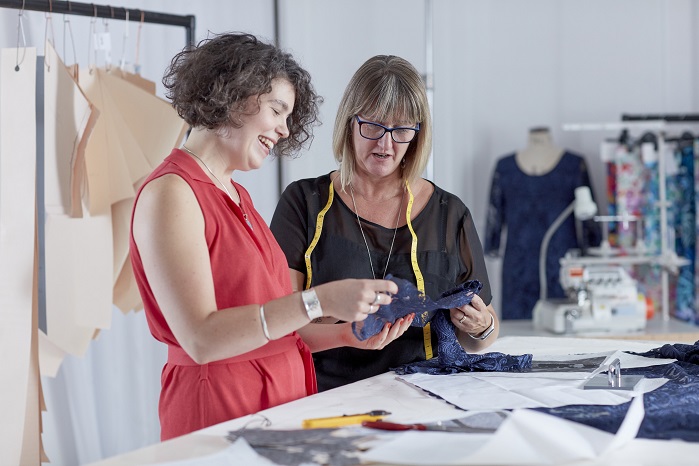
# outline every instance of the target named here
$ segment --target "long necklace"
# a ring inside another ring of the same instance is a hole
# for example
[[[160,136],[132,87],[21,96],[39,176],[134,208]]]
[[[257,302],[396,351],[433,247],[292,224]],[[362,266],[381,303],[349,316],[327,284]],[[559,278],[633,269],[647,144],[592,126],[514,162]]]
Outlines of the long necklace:
[[[350,191],[357,222],[366,247],[373,278],[376,279],[376,277],[370,251],[366,237],[361,224],[360,218],[356,204],[353,187],[350,182]],[[400,205],[399,203],[394,232],[390,247],[382,278],[385,279],[396,236],[403,201],[405,193],[405,189],[403,189]]]
[[[220,180],[203,160],[196,154],[190,149],[183,144],[182,147],[186,152],[194,157],[202,163],[207,170],[213,177],[223,188],[226,193],[231,200],[239,206],[245,220],[248,226],[252,229],[253,227],[247,215],[244,211],[242,205],[242,199],[238,193],[237,193],[240,200],[239,203],[237,203],[224,183]]]

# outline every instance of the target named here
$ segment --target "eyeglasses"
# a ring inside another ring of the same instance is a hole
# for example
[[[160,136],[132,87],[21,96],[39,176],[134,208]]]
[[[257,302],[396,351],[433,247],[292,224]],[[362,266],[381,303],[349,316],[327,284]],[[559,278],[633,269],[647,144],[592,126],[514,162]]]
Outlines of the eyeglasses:
[[[377,123],[361,120],[358,115],[355,115],[359,128],[360,135],[366,139],[377,140],[383,137],[386,132],[390,132],[392,140],[398,143],[408,143],[413,140],[420,129],[420,124],[418,123],[416,127],[398,127],[390,128]]]

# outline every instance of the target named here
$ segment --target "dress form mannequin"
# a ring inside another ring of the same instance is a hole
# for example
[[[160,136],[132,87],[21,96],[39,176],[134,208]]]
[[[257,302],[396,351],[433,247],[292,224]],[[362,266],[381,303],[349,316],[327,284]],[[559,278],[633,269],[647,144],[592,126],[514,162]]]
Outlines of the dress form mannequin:
[[[545,127],[536,127],[530,129],[527,147],[516,153],[515,160],[522,171],[529,175],[541,175],[547,173],[553,169],[559,161],[565,150],[558,147],[553,143],[549,128]]]
[[[539,298],[540,286],[538,279],[540,246],[547,230],[559,215],[573,202],[575,189],[581,186],[592,186],[584,157],[571,151],[558,148],[553,142],[548,128],[539,127],[530,129],[528,146],[521,151],[508,153],[497,161],[492,179],[484,245],[484,252],[492,257],[502,257],[501,308],[502,319],[531,319],[534,306]],[[570,215],[559,228],[549,244],[546,264],[547,292],[549,298],[563,298],[567,295],[560,285],[560,259],[570,250],[599,244],[599,230],[593,222],[582,225],[582,235],[578,234],[576,222]]]

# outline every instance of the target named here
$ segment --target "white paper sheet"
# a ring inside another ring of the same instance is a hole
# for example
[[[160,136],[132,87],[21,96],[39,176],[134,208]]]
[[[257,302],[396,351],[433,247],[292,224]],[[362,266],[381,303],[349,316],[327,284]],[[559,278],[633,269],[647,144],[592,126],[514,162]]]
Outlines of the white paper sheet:
[[[633,396],[651,391],[665,384],[667,379],[642,379],[634,391],[586,390],[581,388],[588,379],[606,368],[608,363],[615,358],[620,359],[622,368],[642,367],[669,363],[676,360],[646,358],[617,351],[607,355],[606,359],[599,369],[591,373],[577,372],[547,372],[525,373],[489,372],[463,373],[439,376],[426,374],[407,374],[399,377],[405,381],[438,396],[465,410],[496,409],[513,409],[543,407],[555,407],[576,404],[616,405],[629,401]],[[581,356],[539,355],[537,360],[561,360],[576,359]],[[600,356],[597,354],[585,354],[585,357]]]
[[[49,215],[46,221],[46,289],[47,311],[47,337],[62,350],[77,356],[83,356],[97,328],[109,328],[111,324],[113,268],[112,259],[111,219],[108,215],[80,218]]]
[[[568,464],[575,461],[594,459],[609,454],[622,447],[636,436],[644,414],[642,397],[637,397],[632,403],[621,427],[615,435],[581,424],[532,410],[515,410],[494,435],[483,435],[412,431],[407,432],[373,448],[361,456],[363,460],[405,465],[547,465]]]
[[[26,413],[27,403],[33,401],[29,397],[33,388],[29,381],[31,373],[32,319],[33,306],[35,249],[35,215],[36,127],[35,122],[36,48],[9,48],[0,50],[0,354],[2,358],[0,410],[3,420],[0,424],[0,454],[3,464],[21,464],[28,459],[22,457],[23,441],[38,447],[39,431],[34,439],[25,436]],[[14,71],[18,57],[21,61],[19,71]]]

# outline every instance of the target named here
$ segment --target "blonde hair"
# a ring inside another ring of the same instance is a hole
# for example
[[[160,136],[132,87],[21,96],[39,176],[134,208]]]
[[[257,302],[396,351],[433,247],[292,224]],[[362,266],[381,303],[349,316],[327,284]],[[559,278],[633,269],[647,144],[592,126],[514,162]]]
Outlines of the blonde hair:
[[[405,164],[402,174],[403,179],[413,183],[424,171],[430,155],[432,139],[432,127],[430,111],[424,83],[420,75],[413,65],[403,58],[387,55],[378,55],[369,59],[356,71],[346,88],[337,112],[333,133],[333,148],[334,156],[340,167],[342,189],[349,185],[354,174],[355,154],[352,138],[352,129],[354,122],[354,116],[359,114],[381,121],[419,122],[420,130],[410,143],[404,158]]]

